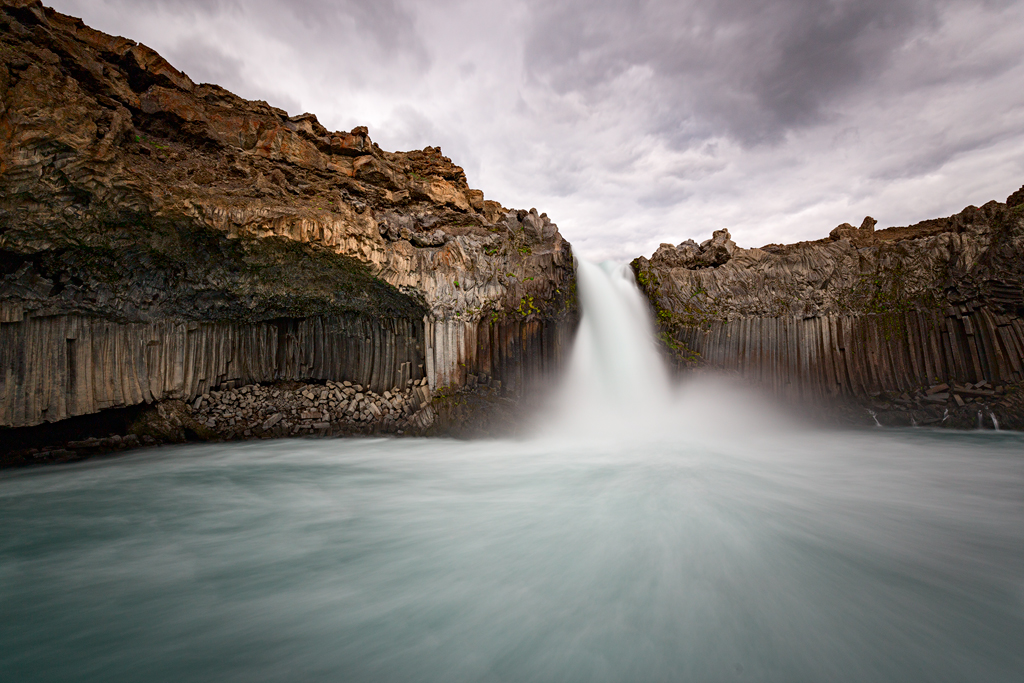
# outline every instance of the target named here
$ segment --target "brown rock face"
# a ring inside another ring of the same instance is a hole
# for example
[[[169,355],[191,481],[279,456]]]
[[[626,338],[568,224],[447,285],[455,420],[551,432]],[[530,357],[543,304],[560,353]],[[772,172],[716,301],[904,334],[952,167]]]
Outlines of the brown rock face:
[[[190,353],[145,339],[144,327],[157,324],[224,323],[224,330],[282,320],[327,322],[323,335],[347,336],[353,323],[332,331],[330,320],[362,315],[371,334],[367,358],[340,360],[317,376],[342,381],[341,367],[358,367],[362,383],[379,376],[380,388],[426,375],[431,386],[462,385],[470,375],[497,378],[505,390],[519,391],[535,368],[555,365],[574,320],[572,252],[551,221],[534,211],[510,211],[468,186],[464,172],[436,147],[396,154],[379,149],[363,126],[348,132],[329,132],[312,113],[293,116],[264,102],[245,100],[213,84],[197,84],[145,46],[90,29],[81,22],[27,0],[0,0],[0,322],[5,345],[0,355],[0,425],[29,424],[99,408],[170,397],[189,400],[198,388],[267,375],[306,380],[310,361],[295,356],[296,369],[282,370],[289,356],[268,344],[254,374],[224,359],[244,357],[230,331],[207,341],[228,346],[210,361],[217,374],[186,379],[190,372],[156,376],[162,363],[190,362]],[[144,359],[127,373],[144,388],[110,388],[120,382],[118,370],[102,381],[85,377],[58,335],[69,325],[93,325],[82,317],[120,326],[90,337]],[[23,360],[34,353],[54,360],[48,376],[34,376]],[[73,375],[76,387],[74,399],[62,398]],[[52,396],[35,406],[32,394]],[[312,340],[310,349],[336,347]]]
[[[727,369],[795,398],[843,397],[864,400],[903,395],[909,411],[922,388],[943,383],[960,387],[981,382],[1011,385],[1024,380],[1024,205],[1013,203],[1023,188],[1006,204],[990,202],[947,218],[925,221],[913,226],[874,231],[875,219],[866,218],[859,229],[846,224],[834,229],[828,239],[791,245],[769,245],[760,249],[731,249],[728,260],[713,267],[696,244],[664,245],[649,260],[641,257],[632,262],[638,279],[655,308],[665,341],[681,362]],[[955,399],[969,394],[944,394],[949,410],[977,410]],[[1024,415],[1002,415],[999,422],[1024,425]],[[935,416],[918,416],[917,423]]]

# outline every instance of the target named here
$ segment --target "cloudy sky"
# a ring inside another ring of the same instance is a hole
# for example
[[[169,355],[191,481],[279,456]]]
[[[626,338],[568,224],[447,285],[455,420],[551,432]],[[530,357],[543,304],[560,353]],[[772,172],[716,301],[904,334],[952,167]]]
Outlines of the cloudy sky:
[[[249,99],[263,99],[294,114],[311,111],[331,130],[369,125],[372,138],[386,150],[437,147],[465,168],[471,184],[506,206],[546,211],[583,257],[622,260],[651,253],[661,243],[703,238],[725,226],[742,247],[823,237],[837,224],[873,215],[883,228],[954,213],[967,205],[1002,199],[1024,183],[1024,0],[145,0],[43,0],[98,29],[136,39],[154,48],[197,81],[217,83]]]

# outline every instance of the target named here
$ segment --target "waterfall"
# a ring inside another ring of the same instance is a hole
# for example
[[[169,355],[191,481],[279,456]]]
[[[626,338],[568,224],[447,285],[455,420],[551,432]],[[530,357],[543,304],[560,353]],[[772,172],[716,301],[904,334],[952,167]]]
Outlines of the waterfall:
[[[1000,431],[999,423],[994,413],[990,411],[989,414],[995,431]]]
[[[577,285],[582,314],[566,379],[559,397],[558,422],[579,433],[580,429],[595,435],[623,434],[635,427],[648,428],[667,410],[672,400],[666,368],[657,348],[648,302],[637,286],[630,267],[606,262],[599,265],[577,260]]]
[[[568,369],[561,388],[553,396],[554,402],[539,421],[538,435],[566,437],[577,443],[581,439],[625,442],[633,445],[654,440],[728,433],[734,440],[741,433],[753,435],[788,425],[788,418],[748,387],[740,389],[719,377],[695,375],[678,385],[673,383],[657,340],[650,304],[638,287],[630,267],[608,262],[597,264],[577,260],[577,281],[581,318]]]
[[[577,272],[579,294],[582,305],[582,317],[571,366],[578,389],[593,397],[624,407],[662,397],[667,387],[665,370],[655,344],[648,303],[637,287],[630,266],[605,263],[598,265],[579,260]]]

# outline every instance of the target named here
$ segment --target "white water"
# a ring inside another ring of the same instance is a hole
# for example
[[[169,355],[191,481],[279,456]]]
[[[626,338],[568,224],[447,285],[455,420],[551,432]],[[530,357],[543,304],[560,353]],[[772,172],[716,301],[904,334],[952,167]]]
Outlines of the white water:
[[[520,440],[371,439],[287,440],[161,448],[75,465],[0,473],[0,679],[16,681],[230,681],[760,681],[793,682],[974,681],[1017,683],[1024,666],[1024,441],[1020,434],[922,429],[833,432],[799,428],[750,395],[708,381],[673,389],[658,364],[643,303],[624,269],[580,265],[583,324],[570,375],[542,433]]]
[[[649,303],[636,285],[630,266],[610,263],[594,264],[580,260],[577,265],[577,280],[582,311],[581,322],[566,375],[533,435],[537,439],[572,443],[576,447],[583,443],[612,444],[637,444],[675,438],[685,431],[692,439],[727,431],[733,438],[744,439],[758,433],[794,427],[794,420],[764,399],[719,379],[705,377],[674,386],[657,342]]]
[[[599,265],[579,260],[577,270],[577,285],[582,308],[582,316],[568,371],[554,408],[550,414],[551,422],[540,430],[543,435],[564,434],[573,437],[618,438],[644,430],[656,429],[673,399],[664,365],[654,345],[653,328],[646,301],[638,289],[628,266],[607,263]]]

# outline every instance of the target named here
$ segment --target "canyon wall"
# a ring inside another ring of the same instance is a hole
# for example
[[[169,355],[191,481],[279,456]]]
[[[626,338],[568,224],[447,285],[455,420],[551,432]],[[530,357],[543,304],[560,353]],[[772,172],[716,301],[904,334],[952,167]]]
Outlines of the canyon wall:
[[[680,365],[720,368],[760,384],[776,394],[813,401],[823,398],[875,399],[880,398],[925,399],[929,387],[946,384],[945,392],[933,391],[952,406],[963,407],[963,398],[995,395],[997,386],[1018,383],[1024,378],[1024,187],[1002,203],[994,201],[947,218],[926,221],[913,226],[874,231],[875,220],[867,217],[859,228],[843,223],[822,240],[752,249],[738,248],[724,229],[702,244],[662,245],[650,259],[638,258],[632,263],[638,280],[655,309],[662,340]]]
[[[0,19],[0,427],[26,426],[145,401],[193,398],[215,387],[282,380],[349,380],[379,392],[425,376],[433,389],[484,383],[503,394],[521,396],[535,378],[558,369],[577,320],[572,249],[544,213],[504,208],[468,185],[464,172],[436,148],[394,153],[379,149],[363,126],[348,132],[329,132],[311,113],[293,116],[264,102],[247,101],[215,85],[195,83],[144,45],[98,32],[33,0],[1,0]]]
[[[380,393],[393,387],[405,387],[409,379],[420,379],[423,374],[423,321],[397,318],[378,320],[356,315],[285,320],[250,324],[185,322],[117,323],[93,317],[70,315],[30,318],[17,325],[0,325],[0,366],[4,371],[0,385],[0,422],[9,426],[50,422],[107,409],[167,399],[193,400],[215,388],[227,389],[256,383],[288,380],[349,378]]]

